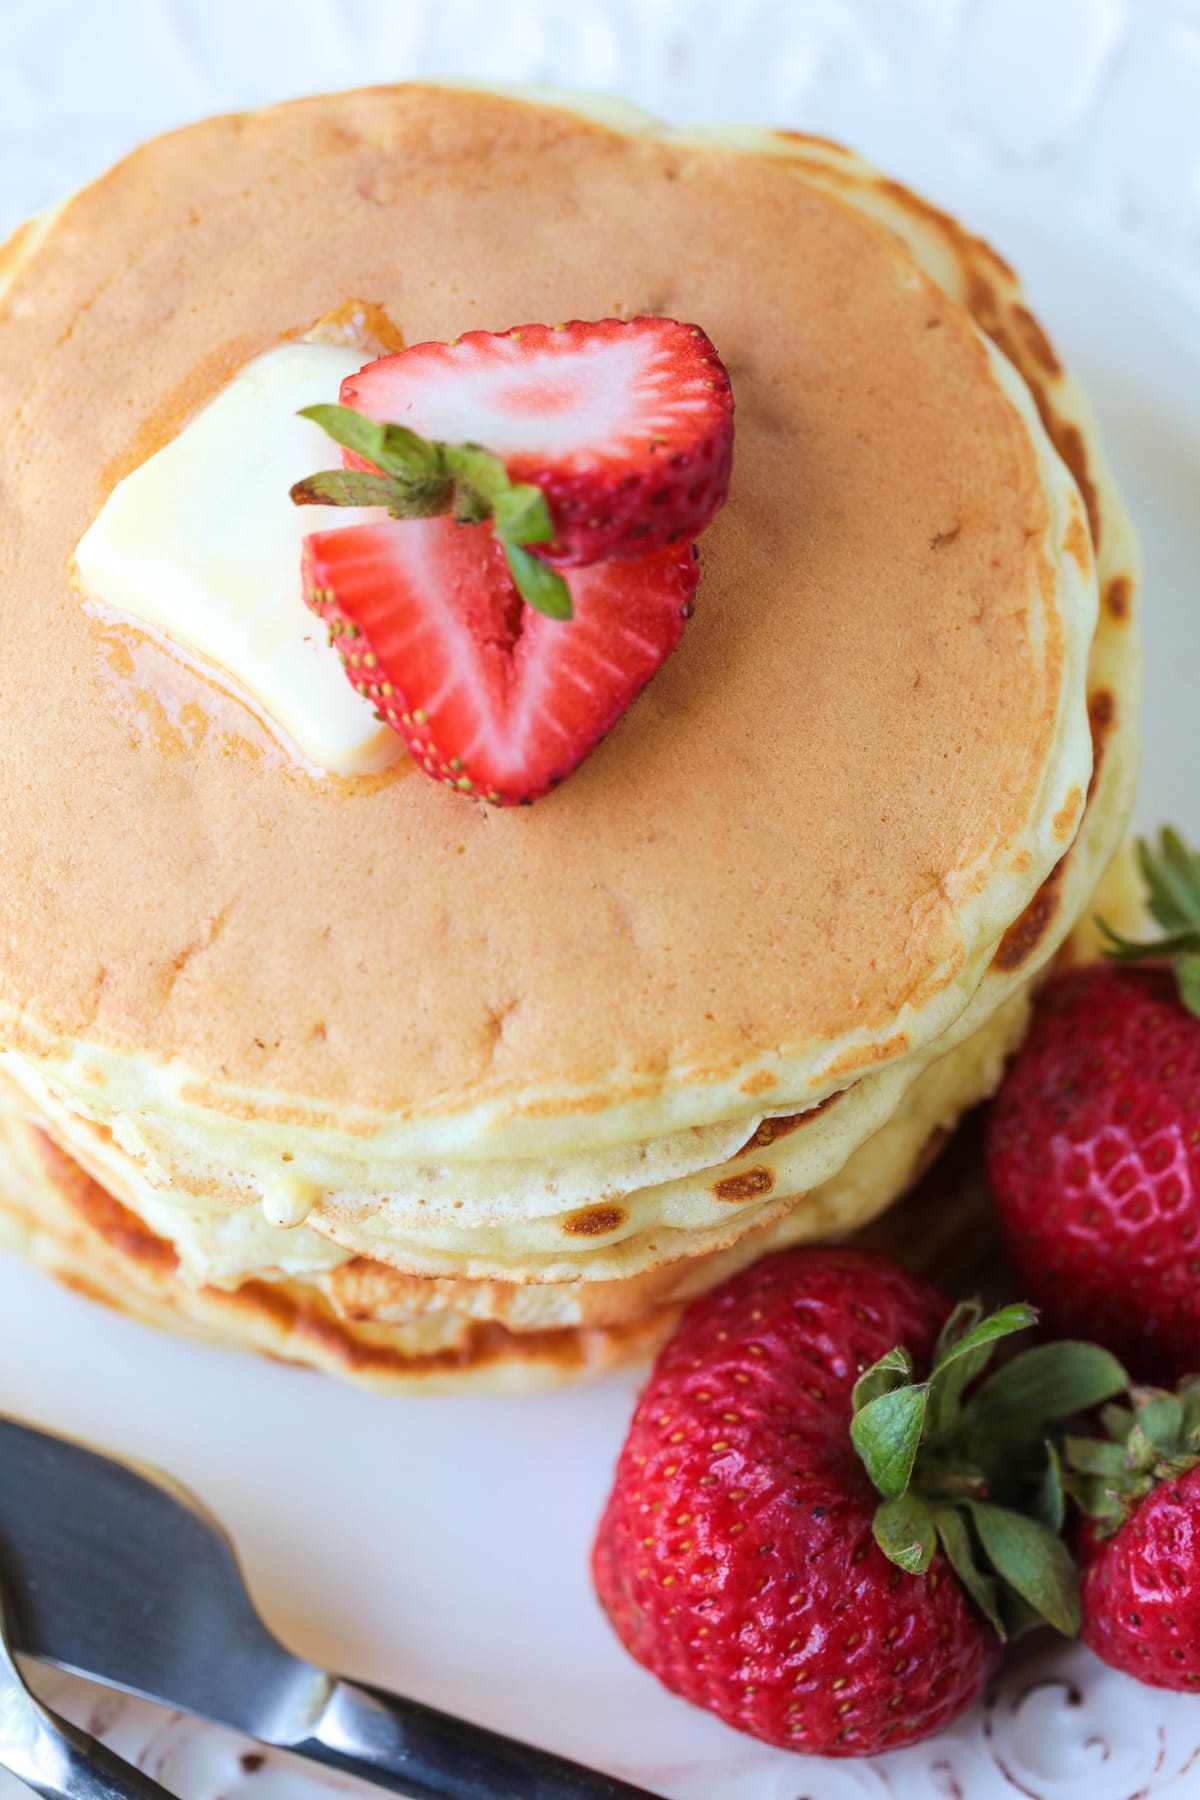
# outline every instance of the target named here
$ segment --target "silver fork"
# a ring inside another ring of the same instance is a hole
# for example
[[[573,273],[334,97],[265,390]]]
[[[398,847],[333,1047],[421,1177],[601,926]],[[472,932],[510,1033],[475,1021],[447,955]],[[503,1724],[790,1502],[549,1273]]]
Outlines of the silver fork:
[[[3,1595],[0,1590],[0,1764],[44,1800],[173,1800],[165,1787],[41,1704],[25,1685],[10,1648],[5,1623]]]
[[[230,1727],[258,1740],[366,1779],[410,1800],[654,1800],[644,1789],[402,1696],[347,1679],[296,1657],[266,1628],[249,1599],[231,1544],[198,1499],[159,1471],[133,1465],[0,1416],[0,1562],[11,1596],[9,1635],[16,1650],[113,1687]]]

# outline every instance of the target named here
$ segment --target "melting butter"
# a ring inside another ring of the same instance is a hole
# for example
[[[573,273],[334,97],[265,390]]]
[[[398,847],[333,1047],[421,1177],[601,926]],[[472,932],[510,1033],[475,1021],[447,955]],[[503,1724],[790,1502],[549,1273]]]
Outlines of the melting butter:
[[[363,366],[362,346],[290,341],[251,361],[176,437],[118,484],[75,551],[79,586],[87,599],[150,626],[181,650],[194,652],[227,674],[278,734],[318,768],[344,776],[378,773],[403,754],[402,740],[375,718],[372,703],[352,689],[318,619],[304,604],[301,580],[302,542],[310,533],[362,523],[379,515],[364,509],[293,506],[288,491],[298,479],[339,463],[339,452],[321,428],[297,415],[303,406],[337,400],[342,378]]]

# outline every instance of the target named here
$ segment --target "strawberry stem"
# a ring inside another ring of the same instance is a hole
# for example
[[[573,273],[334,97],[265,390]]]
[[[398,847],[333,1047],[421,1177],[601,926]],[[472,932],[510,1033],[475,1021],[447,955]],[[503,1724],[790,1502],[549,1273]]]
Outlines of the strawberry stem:
[[[324,403],[303,409],[300,415],[319,425],[337,444],[374,466],[371,470],[345,469],[322,471],[295,484],[289,492],[296,505],[383,506],[398,519],[426,518],[451,512],[462,526],[491,520],[496,538],[503,546],[514,583],[526,604],[555,620],[571,620],[573,608],[565,579],[525,546],[552,542],[556,531],[545,495],[535,484],[511,482],[501,458],[474,444],[455,445],[424,439],[405,427],[372,421],[351,408]]]

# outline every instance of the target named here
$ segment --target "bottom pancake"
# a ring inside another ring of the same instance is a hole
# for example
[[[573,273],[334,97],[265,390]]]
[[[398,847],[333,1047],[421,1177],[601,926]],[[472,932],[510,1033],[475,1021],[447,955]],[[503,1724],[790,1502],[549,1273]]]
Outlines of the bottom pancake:
[[[176,1252],[103,1189],[35,1126],[7,1117],[0,1122],[0,1244],[18,1251],[37,1267],[79,1293],[147,1323],[231,1348],[248,1349],[380,1390],[521,1392],[581,1379],[651,1354],[668,1332],[678,1309],[659,1309],[625,1329],[564,1329],[514,1334],[499,1324],[444,1313],[434,1323],[424,1316],[410,1325],[341,1319],[318,1288],[301,1280],[251,1281],[234,1291],[190,1287],[179,1278]]]
[[[966,1109],[993,1090],[1026,1022],[1029,1001],[1021,994],[974,1037],[916,1081],[900,1113],[863,1145],[832,1182],[795,1202],[787,1215],[715,1255],[689,1258],[626,1284],[609,1297],[589,1291],[609,1284],[527,1285],[414,1278],[360,1257],[312,1277],[251,1278],[232,1288],[189,1284],[175,1248],[69,1156],[24,1108],[0,1105],[0,1240],[73,1289],[148,1323],[320,1370],[376,1389],[395,1392],[530,1391],[584,1378],[648,1357],[667,1335],[686,1300],[763,1254],[787,1244],[845,1236],[849,1226],[872,1220],[918,1180]],[[917,1266],[923,1252],[898,1219],[894,1241]],[[571,1317],[591,1308],[605,1317],[604,1323],[575,1323]],[[944,1204],[943,1229],[955,1233],[953,1195]],[[976,1229],[970,1211],[963,1210],[963,1231]]]

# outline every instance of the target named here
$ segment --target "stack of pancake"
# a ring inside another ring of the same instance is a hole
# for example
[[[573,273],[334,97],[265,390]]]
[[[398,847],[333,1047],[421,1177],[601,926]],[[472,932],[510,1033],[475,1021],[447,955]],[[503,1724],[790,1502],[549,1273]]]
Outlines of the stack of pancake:
[[[911,1185],[965,1109],[992,1090],[1027,1021],[1031,990],[1093,896],[1127,821],[1136,751],[1135,550],[1084,404],[1000,258],[946,217],[837,147],[787,132],[673,133],[631,110],[559,96],[410,85],[320,99],[200,124],[149,145],[0,251],[0,1040],[0,1218],[5,1236],[59,1278],[138,1315],[393,1388],[532,1386],[612,1366],[657,1342],[685,1299],[772,1248],[852,1232]],[[731,371],[738,413],[730,502],[703,539],[698,609],[680,648],[600,748],[559,791],[530,808],[496,812],[428,781],[405,759],[381,775],[335,779],[306,767],[220,676],[129,622],[80,603],[71,555],[111,490],[255,357],[353,298],[380,306],[409,343],[529,322],[660,313],[702,324]]]

